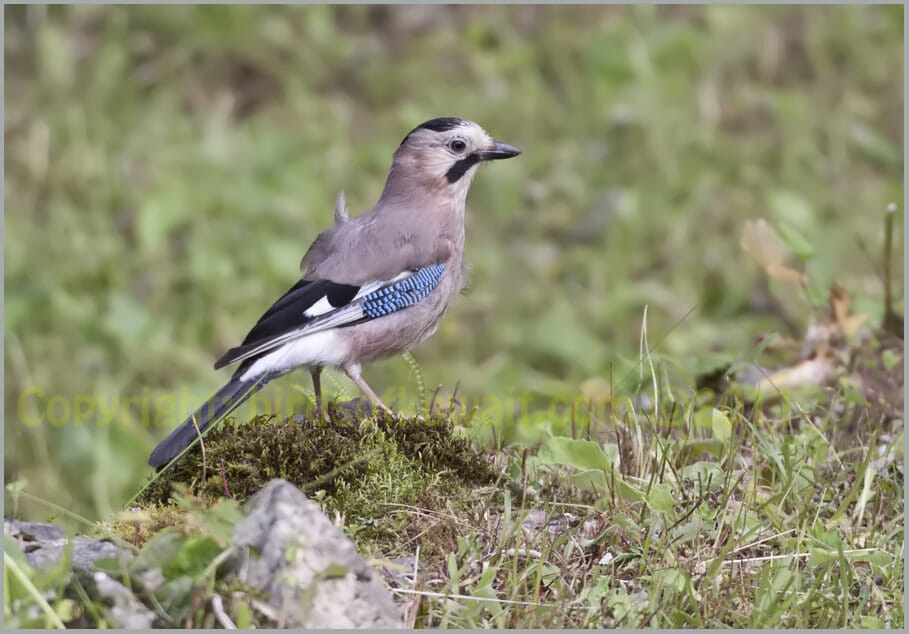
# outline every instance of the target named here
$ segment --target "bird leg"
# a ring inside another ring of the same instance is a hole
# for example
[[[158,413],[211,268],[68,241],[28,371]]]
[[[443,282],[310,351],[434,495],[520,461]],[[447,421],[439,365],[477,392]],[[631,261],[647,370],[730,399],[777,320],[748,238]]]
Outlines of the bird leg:
[[[321,381],[321,376],[322,367],[316,366],[309,369],[312,380],[315,397],[315,410],[317,416],[323,416],[322,404]]]
[[[374,406],[383,410],[388,413],[392,412],[380,399],[361,376],[361,366],[358,364],[346,364],[343,369],[347,375],[367,397],[372,402]]]

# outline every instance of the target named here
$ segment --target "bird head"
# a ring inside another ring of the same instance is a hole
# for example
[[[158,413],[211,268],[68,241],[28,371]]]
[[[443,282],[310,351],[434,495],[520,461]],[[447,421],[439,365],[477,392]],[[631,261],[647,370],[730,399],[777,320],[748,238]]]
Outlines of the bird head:
[[[395,154],[392,170],[395,175],[410,180],[412,185],[418,182],[435,190],[452,190],[453,194],[461,193],[465,195],[478,166],[486,161],[510,158],[520,154],[520,150],[505,143],[498,142],[476,123],[458,118],[437,118],[426,122],[417,127],[406,136]]]

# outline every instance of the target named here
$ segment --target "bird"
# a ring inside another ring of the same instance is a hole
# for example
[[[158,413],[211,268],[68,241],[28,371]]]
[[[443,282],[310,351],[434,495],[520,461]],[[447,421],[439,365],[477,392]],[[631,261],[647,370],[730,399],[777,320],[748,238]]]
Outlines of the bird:
[[[372,209],[351,219],[342,191],[337,200],[332,226],[318,235],[300,261],[301,278],[268,308],[239,345],[228,350],[213,366],[216,370],[239,363],[228,382],[153,449],[148,463],[159,472],[173,462],[204,432],[272,380],[300,367],[310,372],[317,411],[322,411],[321,374],[323,368],[342,369],[376,408],[390,411],[362,377],[362,364],[405,352],[434,334],[452,298],[461,290],[464,280],[465,205],[470,185],[481,164],[520,155],[520,149],[496,140],[475,122],[455,117],[441,117],[426,121],[409,132],[394,153],[381,195]]]

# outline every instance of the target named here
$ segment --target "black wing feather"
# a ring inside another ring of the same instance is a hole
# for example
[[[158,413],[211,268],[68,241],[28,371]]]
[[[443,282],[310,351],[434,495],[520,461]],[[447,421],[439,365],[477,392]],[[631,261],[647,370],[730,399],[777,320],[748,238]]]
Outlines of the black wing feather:
[[[296,329],[311,319],[303,313],[325,296],[334,308],[344,306],[354,299],[361,286],[337,283],[327,280],[307,280],[301,279],[268,309],[248,333],[240,346],[231,349],[215,363],[215,370],[228,365],[247,351],[271,339]]]

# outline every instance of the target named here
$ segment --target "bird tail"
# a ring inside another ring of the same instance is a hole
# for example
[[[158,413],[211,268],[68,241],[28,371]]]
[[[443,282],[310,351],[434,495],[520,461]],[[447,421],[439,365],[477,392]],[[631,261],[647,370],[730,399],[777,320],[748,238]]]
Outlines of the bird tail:
[[[246,380],[233,379],[221,388],[179,426],[173,430],[169,436],[158,444],[151,454],[149,460],[151,466],[160,471],[184,451],[214,423],[233,411],[267,383],[267,378],[257,377],[256,379]]]

